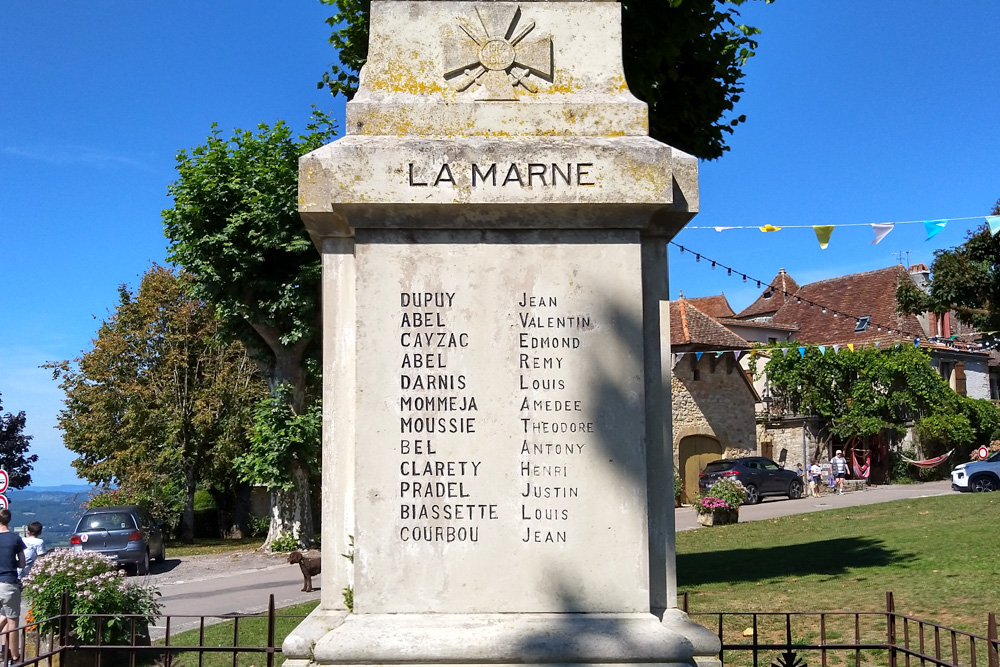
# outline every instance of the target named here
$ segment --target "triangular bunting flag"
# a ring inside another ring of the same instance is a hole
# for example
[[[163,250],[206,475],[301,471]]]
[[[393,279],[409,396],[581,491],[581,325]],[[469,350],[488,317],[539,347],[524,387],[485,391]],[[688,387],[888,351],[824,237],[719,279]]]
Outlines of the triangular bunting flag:
[[[725,352],[726,351],[717,351],[715,355],[716,358],[721,358]]]
[[[831,237],[835,226],[829,225],[825,225],[823,226],[813,226],[813,228],[820,246],[823,250],[827,249]]]
[[[920,338],[914,338],[914,347],[918,347],[919,346]]]
[[[733,350],[734,359],[738,361],[742,355],[743,354],[743,350]]]
[[[853,343],[851,344],[847,344],[847,346],[850,352],[854,352],[854,345]]]
[[[874,344],[874,345],[876,349],[880,349],[881,345],[881,343],[880,341],[876,341]]]
[[[834,344],[836,345],[833,345],[834,352],[837,353],[839,352],[840,345],[838,344]]]
[[[677,364],[684,355],[685,353],[681,352],[683,353],[675,353],[673,356],[673,364],[672,368],[676,367]]]
[[[936,220],[932,221],[923,221],[927,235],[927,240],[929,240],[943,230],[947,224],[947,220]]]
[[[805,352],[806,348],[804,347],[798,347],[798,351],[800,355],[800,357],[804,357]]]
[[[717,227],[714,227],[715,231],[720,232],[727,230],[734,229],[736,228],[734,227],[720,226],[716,226]]]
[[[996,235],[1000,230],[1000,215],[996,216],[990,216],[986,217],[986,221],[989,227],[991,235]]]
[[[871,225],[875,236],[875,238],[870,244],[877,244],[894,229],[894,223],[876,223]]]
[[[786,358],[789,351],[789,348],[781,348],[781,350],[783,354]]]
[[[701,357],[703,356],[703,352],[695,352],[696,361],[700,361]]]
[[[774,232],[779,231],[783,228],[779,227],[775,227],[769,223],[759,228],[761,232]]]
[[[825,355],[826,347],[827,346],[821,345],[817,347],[822,355]]]

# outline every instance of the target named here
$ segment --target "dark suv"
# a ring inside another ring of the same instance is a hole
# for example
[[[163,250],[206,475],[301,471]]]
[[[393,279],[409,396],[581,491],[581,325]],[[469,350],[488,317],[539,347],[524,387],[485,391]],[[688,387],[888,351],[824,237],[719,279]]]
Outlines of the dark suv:
[[[767,457],[744,457],[730,460],[725,459],[709,462],[699,476],[699,489],[705,491],[715,480],[735,477],[743,484],[747,492],[747,504],[756,504],[765,496],[785,495],[792,499],[801,498],[803,493],[803,482],[796,472],[784,469]]]
[[[138,575],[148,574],[151,559],[161,562],[165,559],[164,537],[161,523],[154,520],[149,511],[139,505],[92,508],[83,515],[70,539],[71,547],[78,550],[92,551],[111,557],[128,570]]]

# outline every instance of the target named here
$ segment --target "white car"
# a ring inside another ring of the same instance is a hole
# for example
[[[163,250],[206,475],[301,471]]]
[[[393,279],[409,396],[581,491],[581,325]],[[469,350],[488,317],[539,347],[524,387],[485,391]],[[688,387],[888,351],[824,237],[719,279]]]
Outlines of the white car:
[[[984,460],[960,464],[953,469],[951,476],[953,490],[965,492],[986,492],[1000,490],[1000,450]]]

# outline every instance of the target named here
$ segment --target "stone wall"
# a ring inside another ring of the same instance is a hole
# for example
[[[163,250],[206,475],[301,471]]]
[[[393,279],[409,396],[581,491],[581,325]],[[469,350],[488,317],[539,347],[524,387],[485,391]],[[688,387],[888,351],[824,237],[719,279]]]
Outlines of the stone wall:
[[[706,352],[699,361],[693,354],[687,355],[674,367],[672,375],[672,412],[675,461],[679,460],[677,449],[682,438],[694,435],[704,435],[716,438],[726,450],[740,450],[736,454],[748,455],[757,449],[757,441],[754,429],[754,411],[755,399],[742,374],[742,370],[729,353],[717,359],[714,352]]]
[[[760,445],[760,454],[778,462],[785,451],[784,469],[794,470],[796,465],[801,463],[806,470],[814,457],[821,462],[829,460],[829,452],[822,432],[817,431],[816,422],[810,421],[797,420],[757,424],[757,438]],[[805,460],[803,460],[803,428],[805,428]]]

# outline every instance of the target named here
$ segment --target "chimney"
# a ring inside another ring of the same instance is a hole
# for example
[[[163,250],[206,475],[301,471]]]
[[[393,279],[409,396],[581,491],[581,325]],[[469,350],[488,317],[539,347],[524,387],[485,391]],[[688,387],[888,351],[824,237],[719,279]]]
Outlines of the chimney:
[[[928,294],[930,290],[930,272],[926,264],[922,263],[918,263],[910,266],[908,270],[908,274],[918,288]]]

